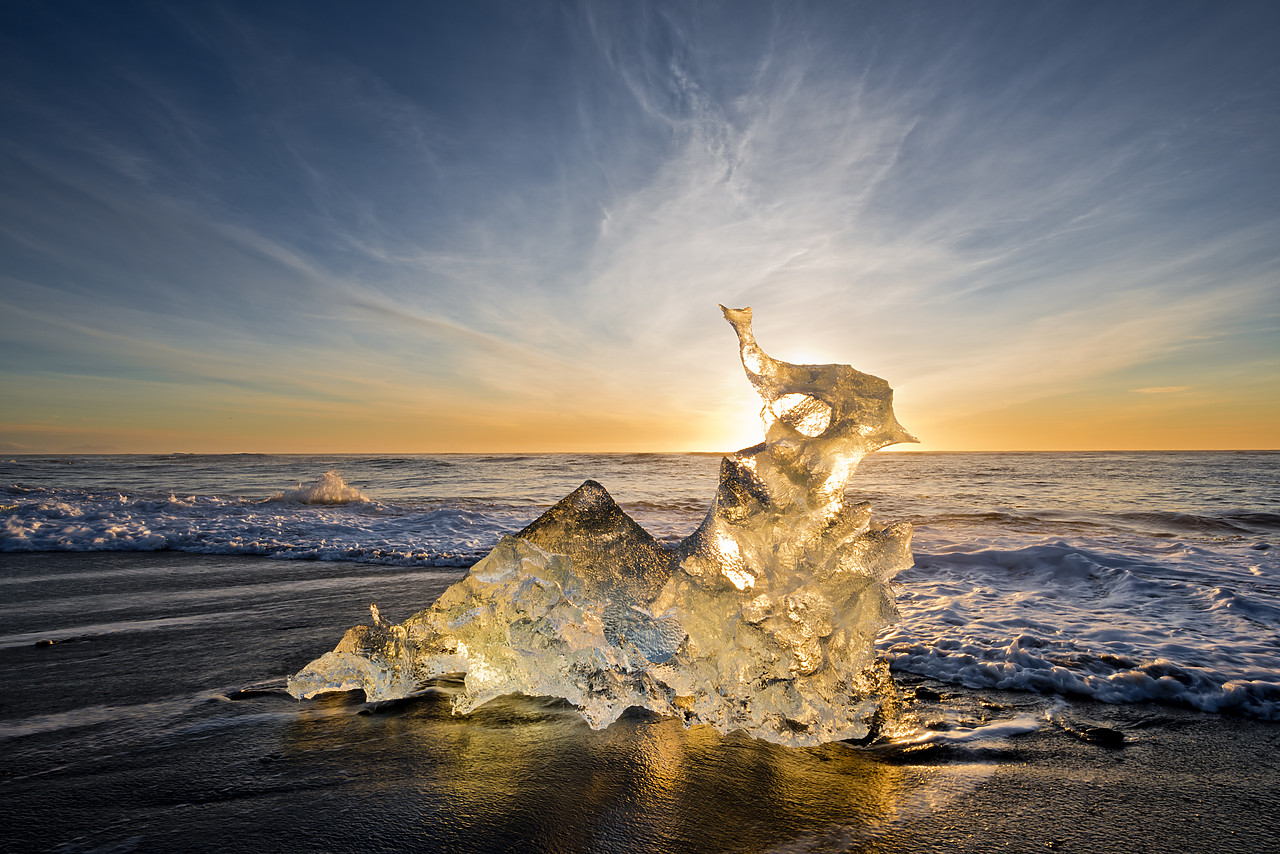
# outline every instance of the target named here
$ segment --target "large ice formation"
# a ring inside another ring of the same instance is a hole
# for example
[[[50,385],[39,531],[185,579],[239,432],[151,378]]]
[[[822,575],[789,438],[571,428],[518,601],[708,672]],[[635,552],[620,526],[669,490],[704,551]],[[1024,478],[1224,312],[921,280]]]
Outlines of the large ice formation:
[[[863,737],[892,690],[886,668],[874,659],[873,638],[897,614],[887,586],[893,575],[912,564],[910,524],[873,524],[869,504],[846,504],[846,482],[864,455],[892,443],[917,441],[896,422],[888,383],[844,365],[794,365],[772,359],[757,345],[751,330],[751,309],[722,308],[739,339],[742,364],[764,403],[765,442],[722,459],[719,489],[701,526],[675,549],[666,549],[621,510],[601,485],[589,480],[519,533],[506,537],[433,605],[397,625],[387,625],[373,607],[373,625],[350,628],[335,650],[312,662],[288,681],[294,697],[361,688],[370,700],[403,698],[446,674],[465,672],[465,690],[453,699],[455,712],[467,712],[496,697],[513,693],[562,697],[577,707],[592,727],[604,728],[632,705],[792,746]]]

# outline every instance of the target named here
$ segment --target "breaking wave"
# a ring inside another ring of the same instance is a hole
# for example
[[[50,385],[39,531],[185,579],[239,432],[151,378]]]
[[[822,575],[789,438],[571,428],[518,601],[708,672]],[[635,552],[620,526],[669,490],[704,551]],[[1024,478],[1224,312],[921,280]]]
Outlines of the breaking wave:
[[[267,501],[294,504],[319,505],[344,505],[354,503],[364,503],[369,501],[368,497],[361,491],[348,485],[336,471],[330,470],[315,481],[306,485],[299,483],[298,487],[273,494]]]

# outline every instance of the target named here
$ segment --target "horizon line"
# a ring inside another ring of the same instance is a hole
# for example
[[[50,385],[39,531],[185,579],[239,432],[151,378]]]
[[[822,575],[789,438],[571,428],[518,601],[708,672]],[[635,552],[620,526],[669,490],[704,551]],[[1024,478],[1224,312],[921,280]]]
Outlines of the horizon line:
[[[19,451],[0,452],[4,457],[63,456],[321,456],[540,456],[562,455],[619,456],[652,455],[693,455],[714,456],[731,455],[747,448],[733,450],[613,450],[609,451],[563,450],[411,451],[126,451],[111,450]],[[1064,453],[1278,453],[1280,447],[1270,448],[1107,448],[995,449],[907,449],[885,448],[867,453],[908,454],[979,454],[1002,453],[1017,454]]]

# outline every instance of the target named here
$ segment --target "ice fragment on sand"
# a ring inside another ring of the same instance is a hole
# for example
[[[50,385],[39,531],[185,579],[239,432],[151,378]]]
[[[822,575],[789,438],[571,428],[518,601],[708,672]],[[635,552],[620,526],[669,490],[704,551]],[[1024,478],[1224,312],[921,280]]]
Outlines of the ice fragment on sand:
[[[874,659],[873,638],[897,614],[887,586],[893,575],[912,564],[909,525],[872,523],[869,504],[846,505],[845,484],[864,455],[894,442],[915,441],[895,420],[888,383],[844,365],[795,365],[774,360],[755,343],[749,309],[722,309],[737,333],[743,366],[764,403],[765,442],[722,460],[719,489],[701,526],[674,550],[666,550],[620,509],[601,485],[589,480],[524,530],[504,540],[434,604],[399,625],[388,625],[375,614],[373,626],[351,628],[337,648],[290,678],[289,691],[299,697],[362,686],[370,700],[403,697],[443,674],[463,672],[465,690],[454,698],[455,711],[465,712],[508,692],[563,697],[578,707],[592,727],[605,727],[632,705],[793,746],[863,736],[888,695],[888,671]]]

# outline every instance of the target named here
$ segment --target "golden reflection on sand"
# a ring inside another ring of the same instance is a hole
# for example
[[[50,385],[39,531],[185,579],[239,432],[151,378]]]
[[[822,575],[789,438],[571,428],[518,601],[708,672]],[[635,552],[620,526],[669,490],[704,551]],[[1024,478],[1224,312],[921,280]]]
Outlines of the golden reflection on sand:
[[[792,749],[702,726],[686,730],[676,719],[628,715],[603,731],[592,731],[567,704],[551,700],[507,696],[465,716],[453,716],[444,696],[422,698],[381,708],[364,706],[355,694],[323,699],[300,713],[285,735],[284,757],[318,775],[344,774],[334,798],[360,797],[365,815],[381,812],[418,824],[425,839],[441,850],[503,850],[519,842],[534,850],[582,851],[803,850],[837,843],[843,848],[874,851],[875,841],[903,821],[939,810],[985,775],[982,767],[920,766],[840,743]]]

